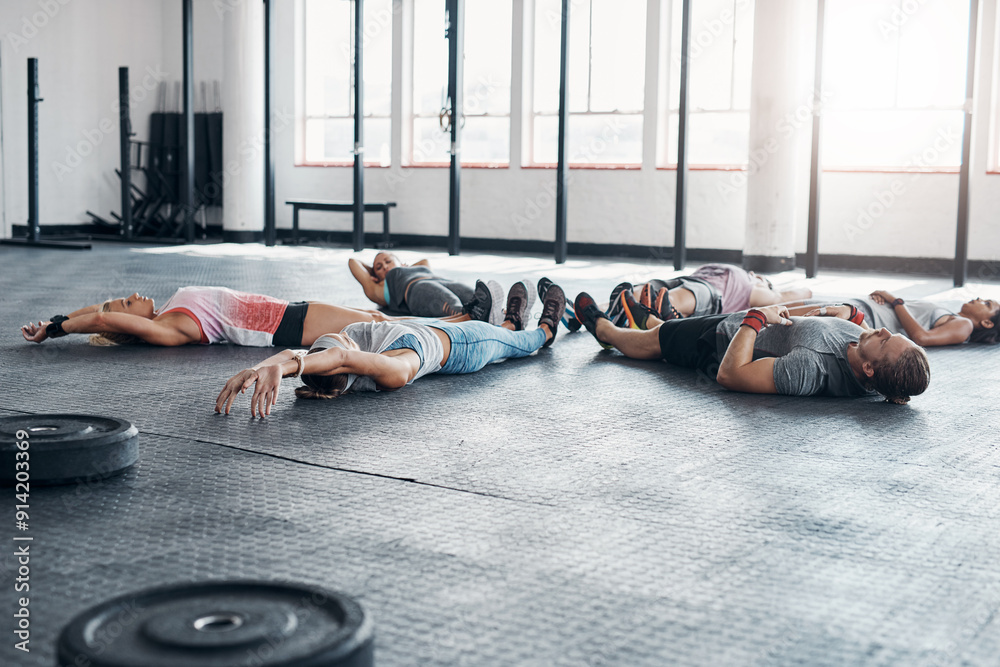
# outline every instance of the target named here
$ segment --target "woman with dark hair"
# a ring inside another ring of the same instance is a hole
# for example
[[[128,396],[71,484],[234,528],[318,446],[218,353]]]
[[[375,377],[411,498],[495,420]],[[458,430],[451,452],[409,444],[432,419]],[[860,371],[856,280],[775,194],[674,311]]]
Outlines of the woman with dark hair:
[[[504,295],[502,287],[494,281],[477,281],[474,289],[462,283],[442,278],[432,273],[427,259],[423,259],[411,265],[403,264],[394,253],[378,252],[370,266],[356,259],[349,259],[349,268],[352,274],[361,285],[368,299],[380,306],[388,308],[392,311],[419,317],[446,317],[467,314],[473,319],[499,324],[502,320],[502,304]]]
[[[793,315],[800,314],[807,316],[831,316],[849,319],[852,306],[862,313],[867,323],[875,329],[885,328],[891,332],[905,335],[919,345],[926,347],[954,345],[967,342],[997,344],[1000,331],[1000,301],[977,298],[963,304],[957,313],[932,301],[900,299],[884,290],[877,290],[864,299],[846,299],[842,305],[826,305],[818,307],[816,302],[789,308]]]
[[[338,332],[349,324],[361,322],[381,322],[399,319],[376,311],[347,308],[315,301],[290,302],[268,296],[241,292],[222,287],[184,287],[177,290],[159,310],[155,308],[154,299],[136,294],[75,310],[68,315],[55,315],[48,321],[22,326],[22,335],[28,341],[37,343],[72,333],[90,333],[90,344],[102,346],[141,343],[163,346],[222,343],[259,347],[280,346],[309,346],[323,333]],[[461,315],[450,321],[465,321],[469,316]]]
[[[230,378],[216,399],[215,411],[228,414],[236,396],[255,384],[250,403],[251,416],[265,417],[275,404],[282,377],[300,377],[305,385],[296,390],[297,397],[331,399],[350,391],[395,391],[430,373],[459,374],[476,372],[488,364],[503,359],[525,357],[552,343],[565,308],[565,295],[559,285],[551,285],[544,294],[542,314],[536,330],[524,330],[531,286],[522,281],[512,287],[508,296],[505,319],[499,327],[479,321],[457,322],[368,322],[349,325],[340,333],[319,336],[308,353],[284,351]]]

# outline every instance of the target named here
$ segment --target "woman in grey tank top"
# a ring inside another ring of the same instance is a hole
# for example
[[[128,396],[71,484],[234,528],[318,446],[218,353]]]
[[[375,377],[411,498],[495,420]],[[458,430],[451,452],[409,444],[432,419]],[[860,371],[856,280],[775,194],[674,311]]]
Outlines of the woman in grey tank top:
[[[816,307],[816,303],[788,309],[792,315],[849,317],[849,307],[854,306],[864,313],[867,324],[876,329],[884,328],[891,332],[905,335],[919,345],[926,347],[953,345],[968,342],[997,343],[1000,330],[1000,303],[995,300],[978,298],[964,303],[957,314],[933,301],[919,300],[903,300],[883,290],[877,290],[864,299],[848,299],[843,305]]]

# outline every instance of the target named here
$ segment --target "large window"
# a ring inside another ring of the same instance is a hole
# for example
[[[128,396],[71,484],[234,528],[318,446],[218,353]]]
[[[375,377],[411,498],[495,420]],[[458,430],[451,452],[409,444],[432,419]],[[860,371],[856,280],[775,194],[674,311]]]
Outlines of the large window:
[[[578,165],[640,165],[642,160],[642,137],[645,79],[646,0],[573,0],[570,8],[569,103],[568,151],[570,163]],[[530,164],[552,164],[557,162],[559,72],[561,33],[561,0],[536,0],[534,22],[533,114]]]
[[[932,2],[915,2],[911,0],[831,0],[827,2],[823,85],[825,98],[822,132],[824,168],[953,169],[960,165],[968,40],[969,0],[936,0]]]
[[[461,163],[500,166],[509,164],[510,144],[511,56],[512,0],[468,0],[465,4],[465,34],[463,125]],[[441,117],[447,104],[448,72],[448,45],[445,35],[445,4],[443,0],[414,0],[413,113],[412,164],[442,164],[449,161],[450,136],[446,131],[447,120]]]
[[[353,161],[354,138],[353,131],[353,63],[354,39],[353,3],[343,0],[304,0],[304,99],[303,156],[305,164],[346,164]],[[364,159],[366,164],[388,166],[391,160],[392,27],[392,0],[367,0],[364,4],[363,82],[364,86]]]
[[[750,91],[753,42],[754,0],[694,0],[691,4],[691,16],[688,133],[688,166],[742,166],[748,163]],[[669,72],[670,112],[666,135],[660,145],[659,166],[676,166],[680,86],[682,1],[673,0],[672,7]]]

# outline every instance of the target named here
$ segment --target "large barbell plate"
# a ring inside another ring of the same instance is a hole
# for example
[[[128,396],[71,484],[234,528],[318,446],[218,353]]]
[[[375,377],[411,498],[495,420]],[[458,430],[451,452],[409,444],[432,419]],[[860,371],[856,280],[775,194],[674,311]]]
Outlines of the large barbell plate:
[[[95,481],[123,473],[138,461],[138,429],[126,420],[109,417],[73,414],[40,414],[32,415],[0,417],[0,483],[7,485],[25,481],[35,485],[48,485]],[[18,449],[18,442],[28,442],[27,449]]]
[[[59,665],[68,667],[83,664],[95,667],[230,667],[241,665],[300,667],[371,667],[373,663],[373,625],[361,605],[343,594],[306,585],[255,581],[187,583],[157,588],[115,598],[81,613],[64,628],[58,643]]]

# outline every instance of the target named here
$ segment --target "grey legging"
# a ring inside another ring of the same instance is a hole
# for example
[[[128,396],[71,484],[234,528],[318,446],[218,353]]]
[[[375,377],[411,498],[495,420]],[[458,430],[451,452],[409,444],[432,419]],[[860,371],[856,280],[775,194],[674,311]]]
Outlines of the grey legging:
[[[463,283],[439,278],[426,278],[410,283],[405,299],[405,305],[410,314],[420,317],[442,317],[462,314],[464,305],[473,299],[474,290]]]

